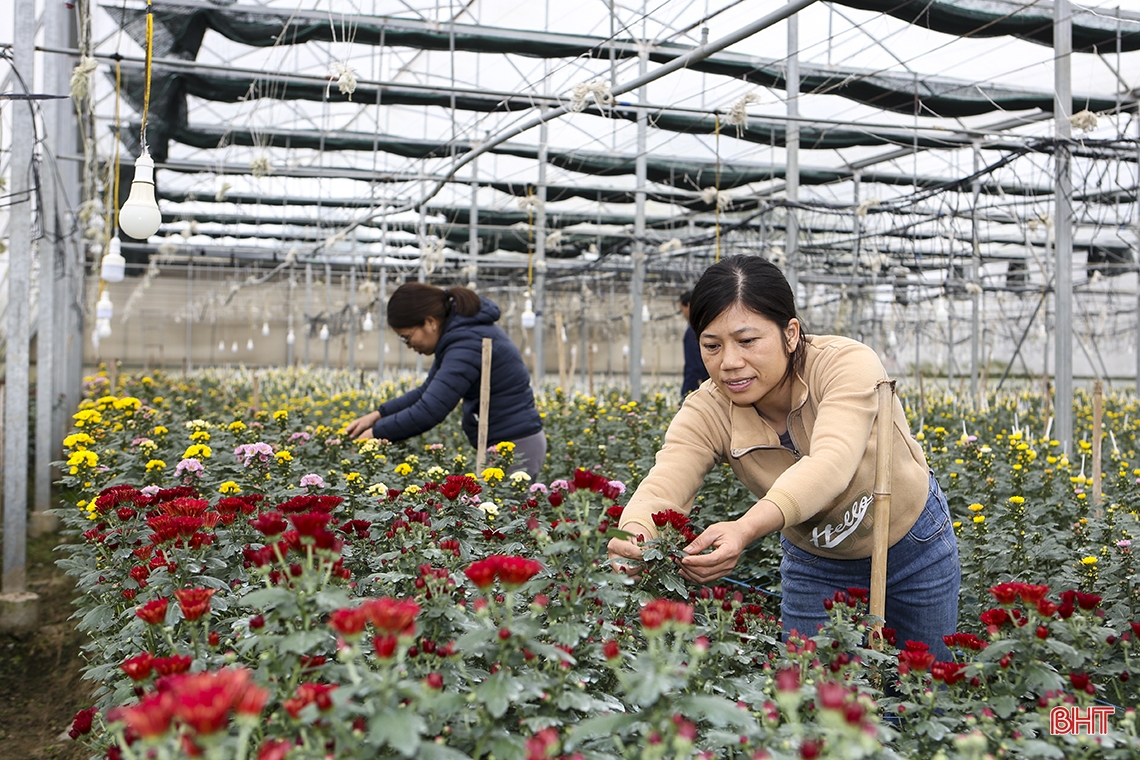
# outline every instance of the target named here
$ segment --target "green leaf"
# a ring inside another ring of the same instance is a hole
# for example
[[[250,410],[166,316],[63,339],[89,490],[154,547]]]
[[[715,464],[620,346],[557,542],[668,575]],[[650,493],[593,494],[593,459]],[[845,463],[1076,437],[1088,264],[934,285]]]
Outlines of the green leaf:
[[[114,608],[109,605],[102,604],[95,607],[88,611],[83,617],[79,625],[80,629],[94,631],[104,631],[111,627],[115,620],[116,616]]]
[[[1060,760],[1066,756],[1063,750],[1045,741],[1034,739],[1025,739],[1021,747],[1021,754],[1025,757]]]
[[[621,734],[639,720],[639,715],[628,713],[614,713],[590,718],[582,721],[573,727],[568,734],[564,743],[566,751],[571,751],[580,744],[586,741],[613,734]]]
[[[426,760],[470,760],[469,756],[459,751],[442,744],[438,744],[434,742],[424,742],[419,745],[417,752],[417,756]]]
[[[331,638],[331,634],[325,630],[305,630],[295,632],[283,637],[278,644],[278,649],[283,652],[289,652],[299,654],[307,654],[324,641]]]
[[[261,611],[271,609],[283,603],[294,600],[294,596],[289,590],[278,587],[255,590],[241,598],[242,605],[247,608]]]
[[[691,695],[677,700],[678,711],[685,715],[698,715],[716,725],[725,725],[743,728],[754,724],[754,720],[748,711],[740,709],[735,702],[720,697],[705,695]]]
[[[1000,695],[993,697],[990,703],[994,710],[1000,718],[1006,719],[1015,712],[1017,707],[1017,700],[1011,695]]]
[[[503,669],[491,676],[476,688],[477,699],[486,707],[489,714],[496,718],[501,718],[505,713],[513,700],[517,699],[524,689],[517,679],[509,675]]]
[[[412,711],[388,709],[373,717],[370,723],[369,740],[378,746],[388,745],[406,757],[411,757],[416,755],[421,745],[421,734],[425,729],[425,723],[419,715]]]

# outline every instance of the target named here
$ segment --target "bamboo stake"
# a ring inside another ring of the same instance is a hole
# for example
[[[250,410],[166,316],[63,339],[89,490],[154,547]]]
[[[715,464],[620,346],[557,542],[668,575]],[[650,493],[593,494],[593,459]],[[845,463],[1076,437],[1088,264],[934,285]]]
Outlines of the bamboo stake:
[[[1092,465],[1093,499],[1095,505],[1100,506],[1102,499],[1102,427],[1103,405],[1103,382],[1097,379],[1094,383],[1093,399]]]
[[[480,382],[480,393],[476,465],[476,473],[477,477],[483,471],[486,460],[487,447],[490,387],[490,375],[492,355],[492,338],[483,338],[482,343],[482,356]]]
[[[259,376],[255,373],[252,379],[252,406],[251,410],[255,415],[257,413],[260,407],[260,387]]]
[[[876,430],[876,476],[873,498],[873,540],[871,566],[870,614],[881,619],[874,625],[871,642],[874,648],[881,649],[883,645],[882,630],[885,611],[891,499],[891,471],[893,443],[893,402],[897,382],[893,380],[882,380],[877,385],[879,406]]]
[[[562,314],[559,310],[555,315],[555,331],[558,338],[558,351],[557,355],[559,375],[559,385],[563,390],[567,390],[566,357],[566,342],[564,339],[564,324]]]
[[[595,395],[594,386],[594,373],[593,350],[593,345],[586,351],[586,360],[588,384],[588,392],[591,397]]]

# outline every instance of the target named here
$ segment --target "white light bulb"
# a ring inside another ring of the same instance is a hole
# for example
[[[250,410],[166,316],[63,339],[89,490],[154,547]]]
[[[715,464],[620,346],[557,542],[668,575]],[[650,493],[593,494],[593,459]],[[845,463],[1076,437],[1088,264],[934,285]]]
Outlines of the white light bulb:
[[[236,353],[238,352],[238,344],[236,340],[232,342],[231,352]]]
[[[111,320],[113,316],[113,304],[107,293],[103,292],[96,304],[95,315],[97,320]]]
[[[622,353],[623,357],[628,357],[630,352],[629,346],[627,345],[623,345],[622,349]]]
[[[267,321],[263,323],[261,331],[262,337],[268,337],[270,334],[270,327]]]
[[[147,152],[143,152],[135,161],[135,173],[128,198],[119,211],[119,225],[123,232],[132,238],[146,240],[157,232],[161,224],[161,213],[155,198],[154,171],[154,161]]]
[[[105,319],[97,319],[96,324],[96,329],[97,335],[101,338],[106,338],[111,336],[112,332],[111,322],[109,318]]]
[[[220,352],[224,352],[226,348],[224,340],[220,341],[219,340],[218,351]]]
[[[648,323],[651,318],[650,310],[647,304],[643,304],[642,312],[641,317],[643,323]]]
[[[362,323],[362,330],[365,332],[370,332],[374,329],[374,324],[371,312],[366,312],[365,316]]]
[[[246,347],[248,351],[253,351],[254,349],[254,342],[252,338],[249,338],[247,341]]]
[[[385,341],[384,347],[384,351],[385,355],[390,353],[390,348],[389,344]]]
[[[330,334],[329,329],[327,325],[322,325],[322,327],[319,334],[319,338],[323,341],[328,341]]]
[[[536,315],[533,309],[532,299],[526,297],[524,304],[524,309],[521,315],[521,321],[524,329],[530,329],[535,327],[536,323]]]
[[[116,235],[109,242],[107,253],[102,258],[100,276],[104,281],[114,283],[123,281],[125,274],[125,260],[121,253],[121,241]]]
[[[287,345],[293,346],[295,342],[295,333],[293,329],[289,329],[286,338]]]

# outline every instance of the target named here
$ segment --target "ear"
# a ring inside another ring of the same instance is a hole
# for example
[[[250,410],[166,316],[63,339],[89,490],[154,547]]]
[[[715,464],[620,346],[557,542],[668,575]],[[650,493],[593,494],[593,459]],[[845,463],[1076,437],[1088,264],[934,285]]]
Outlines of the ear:
[[[801,333],[801,327],[798,319],[792,318],[789,322],[784,331],[787,352],[789,355],[794,352],[800,343]]]
[[[426,330],[430,332],[438,332],[440,325],[440,320],[432,316],[428,316],[425,320],[423,327]]]

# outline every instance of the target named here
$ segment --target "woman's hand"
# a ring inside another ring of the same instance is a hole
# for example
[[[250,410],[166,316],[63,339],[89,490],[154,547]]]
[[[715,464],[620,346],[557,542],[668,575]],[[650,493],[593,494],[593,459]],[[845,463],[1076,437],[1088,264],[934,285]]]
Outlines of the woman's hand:
[[[353,420],[346,429],[346,436],[350,439],[355,439],[364,437],[368,438],[372,438],[372,429],[374,425],[381,417],[380,411],[374,411]]]
[[[609,542],[607,547],[610,560],[614,571],[624,573],[634,578],[639,577],[642,559],[642,554],[640,543],[649,532],[642,525],[635,523],[629,523],[622,529],[632,534],[629,538],[612,538]]]
[[[688,555],[680,560],[680,574],[692,583],[708,584],[726,575],[734,569],[747,544],[741,526],[735,521],[715,523],[708,528],[683,550]],[[702,554],[708,547],[714,547],[714,552]]]

